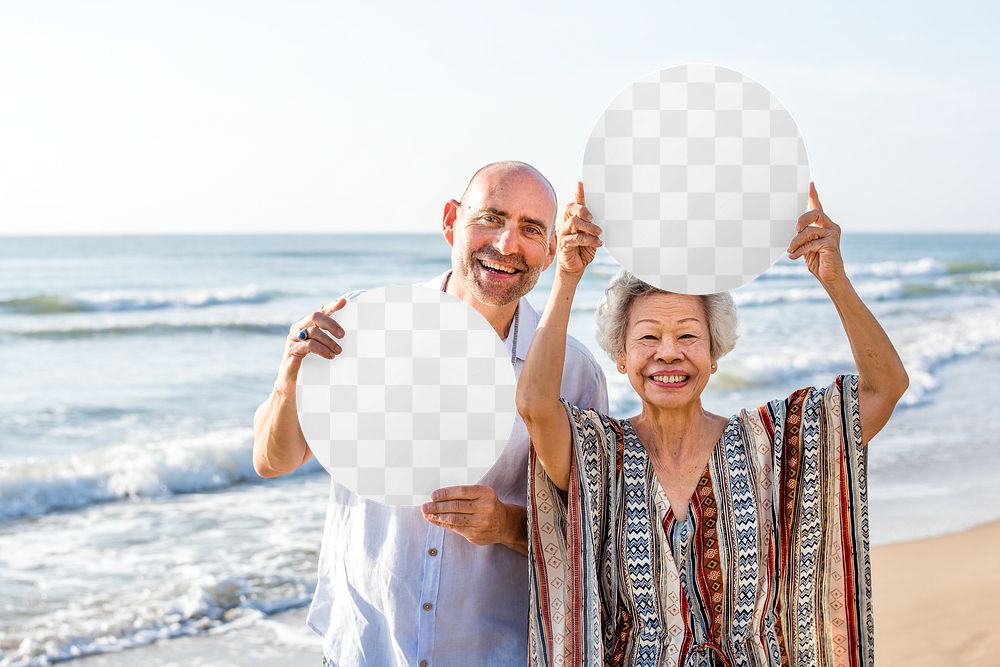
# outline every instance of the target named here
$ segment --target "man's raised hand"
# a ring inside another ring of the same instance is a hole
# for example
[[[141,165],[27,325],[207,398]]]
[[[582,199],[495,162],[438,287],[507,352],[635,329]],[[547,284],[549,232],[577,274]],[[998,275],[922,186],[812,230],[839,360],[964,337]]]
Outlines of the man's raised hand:
[[[298,370],[304,357],[311,353],[331,360],[342,352],[342,348],[334,339],[344,338],[345,331],[330,315],[343,308],[348,301],[342,297],[336,301],[326,304],[316,311],[291,325],[278,375],[276,386],[287,391],[294,391]],[[299,333],[304,329],[309,336],[304,340],[299,338]]]

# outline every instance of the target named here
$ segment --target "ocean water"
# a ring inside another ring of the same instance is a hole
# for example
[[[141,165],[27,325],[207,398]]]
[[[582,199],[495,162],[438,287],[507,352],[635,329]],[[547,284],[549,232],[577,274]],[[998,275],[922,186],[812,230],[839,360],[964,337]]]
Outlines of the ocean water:
[[[37,665],[141,645],[165,638],[222,632],[310,602],[329,478],[314,461],[284,479],[259,480],[251,465],[253,410],[270,392],[290,324],[348,289],[424,280],[447,269],[450,249],[437,235],[232,236],[0,238],[0,548],[0,666]],[[854,283],[894,341],[910,373],[911,386],[886,429],[870,444],[872,537],[875,544],[939,534],[1000,517],[1000,422],[993,417],[1000,391],[989,381],[1000,369],[1000,235],[867,235],[847,233],[843,239],[845,260]],[[786,395],[802,386],[828,384],[836,373],[853,371],[853,361],[835,309],[802,264],[782,261],[764,276],[734,292],[740,312],[740,340],[709,385],[704,398],[707,409],[724,414]],[[603,250],[584,279],[574,310],[570,332],[592,348],[606,369],[614,416],[634,415],[639,405],[610,360],[596,352],[593,309],[617,265]],[[541,310],[552,280],[548,271],[529,298]]]

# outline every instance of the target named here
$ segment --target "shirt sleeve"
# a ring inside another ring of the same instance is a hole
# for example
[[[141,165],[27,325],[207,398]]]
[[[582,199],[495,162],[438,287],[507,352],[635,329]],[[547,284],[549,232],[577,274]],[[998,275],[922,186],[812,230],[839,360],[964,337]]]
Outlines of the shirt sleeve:
[[[586,368],[582,382],[584,389],[582,396],[577,405],[585,409],[591,408],[602,414],[606,415],[609,411],[607,385],[606,378],[603,371],[599,365],[592,363]]]
[[[596,361],[587,354],[572,346],[567,348],[567,356],[565,361],[561,387],[562,398],[569,404],[577,406],[583,410],[592,409],[603,415],[609,414],[608,397],[606,378],[602,369]]]

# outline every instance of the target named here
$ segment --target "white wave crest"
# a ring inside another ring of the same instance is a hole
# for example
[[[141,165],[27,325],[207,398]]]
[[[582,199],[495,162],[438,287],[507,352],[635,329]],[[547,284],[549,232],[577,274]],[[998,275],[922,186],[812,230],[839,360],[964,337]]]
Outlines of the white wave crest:
[[[881,262],[865,263],[849,263],[845,264],[845,270],[852,279],[865,278],[895,278],[917,276],[933,276],[947,274],[947,266],[941,262],[931,257],[925,257],[915,260],[901,261],[889,260]],[[762,277],[782,278],[787,277],[806,277],[810,275],[805,265],[801,263],[795,264],[781,263],[772,267],[765,272]]]
[[[149,443],[117,445],[64,458],[31,458],[0,465],[0,521],[42,515],[55,510],[78,508],[101,502],[211,490],[258,479],[252,465],[252,436],[248,429],[233,428],[187,438]],[[307,464],[300,471],[311,472],[318,469]]]
[[[764,289],[753,291],[733,291],[734,302],[739,306],[758,306],[785,303],[820,302],[828,302],[830,297],[820,285],[809,287],[773,289]],[[864,299],[877,301],[899,299],[905,296],[904,284],[898,280],[885,280],[858,284],[856,289]]]

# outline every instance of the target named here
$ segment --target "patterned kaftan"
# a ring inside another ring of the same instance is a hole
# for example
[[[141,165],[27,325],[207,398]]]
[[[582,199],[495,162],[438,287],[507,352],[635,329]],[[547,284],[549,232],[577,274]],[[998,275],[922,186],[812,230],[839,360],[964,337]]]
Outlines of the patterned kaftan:
[[[843,375],[825,389],[807,388],[731,418],[693,495],[685,521],[676,521],[644,448],[629,423],[567,405],[574,450],[569,491],[564,501],[532,453],[530,468],[529,519],[531,578],[530,654],[532,666],[619,665],[689,667],[701,665],[763,666],[865,666],[873,664],[873,631],[868,540],[866,449],[861,440],[857,375]]]

